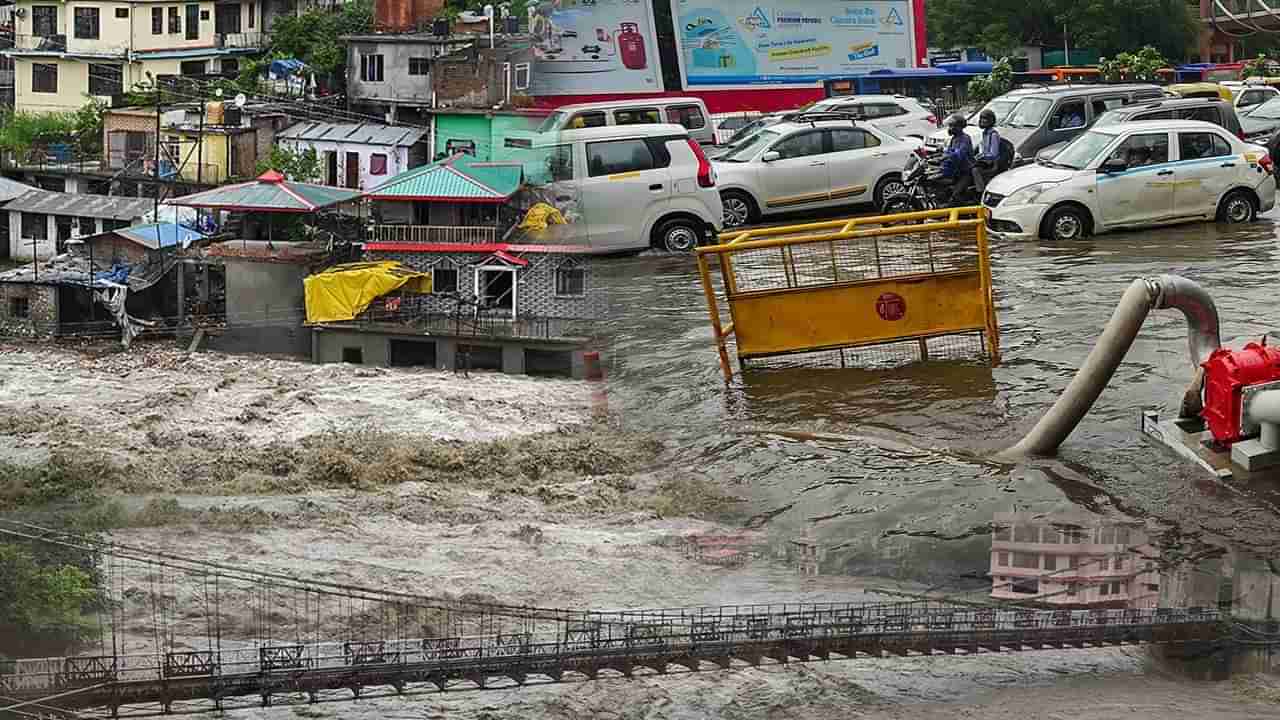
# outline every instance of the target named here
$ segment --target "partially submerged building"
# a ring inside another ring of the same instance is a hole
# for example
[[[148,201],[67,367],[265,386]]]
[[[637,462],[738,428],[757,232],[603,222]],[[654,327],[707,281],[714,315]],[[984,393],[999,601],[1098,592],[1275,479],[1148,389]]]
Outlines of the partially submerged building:
[[[74,237],[82,237],[131,225],[155,208],[155,201],[149,199],[86,195],[47,191],[33,188],[3,204],[8,216],[8,245],[10,257],[17,260],[48,259],[65,251],[67,242]]]

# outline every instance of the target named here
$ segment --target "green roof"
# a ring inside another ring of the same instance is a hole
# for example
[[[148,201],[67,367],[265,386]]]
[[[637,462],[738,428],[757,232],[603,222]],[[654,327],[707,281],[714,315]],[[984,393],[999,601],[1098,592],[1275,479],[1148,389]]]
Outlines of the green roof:
[[[410,200],[502,202],[511,197],[519,188],[523,180],[522,167],[517,163],[496,163],[479,161],[467,154],[458,154],[429,165],[409,170],[396,176],[369,192],[369,198],[377,200]]]
[[[306,213],[359,198],[363,193],[357,190],[286,181],[283,176],[274,171],[269,171],[253,181],[224,186],[174,199],[168,202],[175,205],[243,211]]]

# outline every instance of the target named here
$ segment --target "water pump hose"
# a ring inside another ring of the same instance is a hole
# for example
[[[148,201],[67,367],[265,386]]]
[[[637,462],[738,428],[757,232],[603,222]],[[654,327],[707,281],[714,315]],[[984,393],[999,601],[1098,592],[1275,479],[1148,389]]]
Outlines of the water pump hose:
[[[1196,372],[1194,380],[1184,396],[1180,414],[1184,417],[1197,416],[1201,410],[1202,364],[1220,345],[1218,312],[1209,294],[1194,281],[1175,275],[1162,275],[1156,278],[1136,279],[1126,290],[1096,345],[1056,403],[1018,443],[1000,454],[1004,460],[1036,455],[1052,455],[1082,420],[1110,381],[1130,348],[1151,309],[1176,309],[1182,311],[1188,326],[1190,359]]]

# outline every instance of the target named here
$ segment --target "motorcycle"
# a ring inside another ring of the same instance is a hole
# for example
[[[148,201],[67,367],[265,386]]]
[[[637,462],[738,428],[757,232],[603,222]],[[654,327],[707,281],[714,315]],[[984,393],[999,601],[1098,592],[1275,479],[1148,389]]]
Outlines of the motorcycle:
[[[980,194],[971,184],[956,197],[952,197],[953,180],[941,176],[942,151],[922,147],[916,149],[909,157],[902,176],[903,190],[888,196],[883,200],[880,213],[886,215],[977,205],[981,200]]]

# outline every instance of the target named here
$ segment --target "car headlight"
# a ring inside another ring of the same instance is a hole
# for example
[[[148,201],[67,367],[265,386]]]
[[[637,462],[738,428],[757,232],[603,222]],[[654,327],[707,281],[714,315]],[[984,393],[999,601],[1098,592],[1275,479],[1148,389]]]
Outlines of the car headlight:
[[[1055,187],[1058,183],[1043,182],[1024,187],[1008,195],[1002,204],[1007,205],[1022,205],[1033,204],[1046,192]]]

